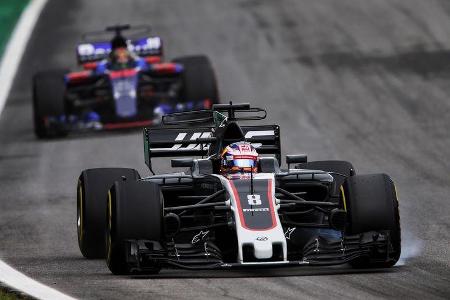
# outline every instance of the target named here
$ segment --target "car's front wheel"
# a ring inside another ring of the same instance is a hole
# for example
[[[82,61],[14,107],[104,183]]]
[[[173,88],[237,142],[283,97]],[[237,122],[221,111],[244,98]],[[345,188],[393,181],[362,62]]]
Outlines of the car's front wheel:
[[[387,267],[391,267],[398,261],[401,251],[401,237],[399,207],[395,186],[391,178],[385,174],[371,174],[369,175],[356,175],[348,178],[344,184],[345,198],[347,210],[349,226],[346,230],[346,234],[353,235],[368,232],[383,232],[387,233],[389,242],[383,255],[372,253],[359,257],[351,262],[352,266],[358,268]]]
[[[146,240],[160,242],[162,235],[162,213],[163,201],[160,188],[156,183],[141,181],[122,180],[116,182],[109,192],[106,208],[106,262],[108,267],[113,274],[120,275],[128,274],[130,269],[127,263],[127,240]],[[146,267],[146,273],[158,273],[161,267],[156,264],[152,267]]]

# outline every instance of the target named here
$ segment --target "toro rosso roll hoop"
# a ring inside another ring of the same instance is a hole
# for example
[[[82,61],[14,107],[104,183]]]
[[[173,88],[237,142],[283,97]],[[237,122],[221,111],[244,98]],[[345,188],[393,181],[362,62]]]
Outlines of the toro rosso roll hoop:
[[[345,161],[307,161],[306,155],[286,155],[287,169],[280,169],[280,128],[276,125],[238,125],[241,120],[260,120],[266,118],[266,111],[246,104],[214,104],[212,109],[173,114],[163,117],[161,128],[144,128],[145,162],[153,173],[151,159],[157,157],[189,157],[171,159],[173,168],[188,168],[188,172],[178,172],[141,177],[136,170],[123,168],[105,168],[84,170],[78,179],[77,216],[79,248],[86,258],[106,258],[108,267],[114,274],[155,273],[166,267],[197,269],[268,266],[331,265],[349,263],[354,267],[392,267],[400,257],[400,230],[399,209],[394,183],[387,174],[357,175],[352,165]]]
[[[208,58],[202,55],[181,57],[168,62],[163,62],[163,45],[160,37],[147,35],[150,29],[146,26],[119,25],[109,27],[104,31],[89,33],[84,36],[85,41],[77,46],[77,54],[78,62],[85,70],[73,72],[62,70],[54,70],[39,72],[33,77],[33,94],[34,126],[36,137],[43,138],[65,136],[68,132],[88,130],[105,130],[135,127],[144,127],[158,124],[164,114],[181,111],[210,108],[213,103],[218,103],[218,93],[214,71]],[[137,36],[140,38],[130,39],[123,37],[123,30],[131,36]],[[104,41],[110,34],[114,35],[109,42]]]

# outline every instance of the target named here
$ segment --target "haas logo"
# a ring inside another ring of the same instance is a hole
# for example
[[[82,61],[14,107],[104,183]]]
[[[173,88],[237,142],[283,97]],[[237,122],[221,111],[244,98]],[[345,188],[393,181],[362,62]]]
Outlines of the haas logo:
[[[166,151],[175,151],[194,150],[198,150],[202,149],[207,150],[209,147],[209,143],[202,144],[197,142],[197,139],[202,138],[208,138],[212,136],[212,131],[207,131],[205,132],[192,132],[194,133],[182,132],[178,133],[174,140],[175,144],[169,148],[157,148],[160,152],[161,150]],[[245,134],[245,138],[247,139],[255,137],[264,136],[272,136],[275,134],[273,130],[264,130],[260,131],[249,131]],[[176,144],[176,142],[186,141],[187,140],[192,141],[192,143],[185,146],[182,144]],[[253,148],[258,148],[263,144],[259,143],[252,143]],[[249,146],[247,146],[249,151],[251,150]],[[243,149],[240,150],[243,151]]]
[[[192,141],[193,143],[188,145],[184,147],[183,146],[182,144],[175,144],[170,148],[162,148],[157,150],[161,150],[172,151],[193,150],[200,150],[201,148],[205,149],[205,150],[209,148],[209,144],[204,144],[204,145],[197,143],[195,143],[198,138],[208,138],[212,136],[212,132],[194,132],[188,140]],[[179,132],[176,138],[175,137],[175,142],[177,142],[184,141],[188,133],[184,132],[180,133]]]
[[[252,205],[256,205],[257,206],[262,204],[262,202],[260,196],[261,195],[255,194],[251,195],[247,195],[248,203],[248,204],[254,206]]]
[[[249,145],[247,144],[242,144],[244,145],[239,145],[240,151],[243,152],[251,152],[251,149]]]

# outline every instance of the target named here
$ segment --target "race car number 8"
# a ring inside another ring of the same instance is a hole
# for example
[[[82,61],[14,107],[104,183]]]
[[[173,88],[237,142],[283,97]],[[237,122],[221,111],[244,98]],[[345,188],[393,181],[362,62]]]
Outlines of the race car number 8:
[[[247,195],[248,203],[250,205],[261,205],[262,203],[260,196],[261,195],[255,194],[251,195]]]

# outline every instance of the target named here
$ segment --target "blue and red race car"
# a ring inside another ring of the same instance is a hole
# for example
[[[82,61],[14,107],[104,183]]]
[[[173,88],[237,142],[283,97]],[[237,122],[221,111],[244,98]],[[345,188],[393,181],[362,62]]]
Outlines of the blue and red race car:
[[[85,42],[77,46],[77,59],[83,70],[74,72],[68,72],[64,70],[57,70],[38,72],[33,79],[33,99],[35,134],[40,138],[64,136],[72,131],[76,131],[144,127],[158,124],[164,114],[195,109],[208,109],[214,104],[219,102],[218,90],[214,71],[208,58],[202,55],[181,57],[168,62],[163,62],[163,47],[161,38],[156,36],[133,39],[126,39],[121,32],[129,30],[130,35],[147,34],[150,28],[143,26],[119,25],[107,27],[105,31],[86,34],[83,38],[113,33],[113,38],[108,42]]]

